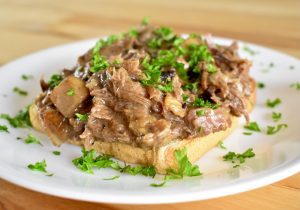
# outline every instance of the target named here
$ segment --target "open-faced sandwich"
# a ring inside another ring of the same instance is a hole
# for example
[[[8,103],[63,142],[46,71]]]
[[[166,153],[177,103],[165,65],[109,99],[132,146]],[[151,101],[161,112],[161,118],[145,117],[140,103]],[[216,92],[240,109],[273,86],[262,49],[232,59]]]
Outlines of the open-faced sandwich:
[[[235,42],[229,46],[215,45],[208,36],[202,36],[193,34],[185,36],[176,35],[168,27],[154,27],[144,22],[139,27],[121,35],[114,35],[98,41],[94,47],[78,58],[77,64],[73,68],[62,70],[61,74],[53,75],[48,82],[41,80],[42,92],[30,108],[30,119],[34,128],[48,135],[54,145],[58,146],[66,142],[77,145],[81,145],[87,150],[93,149],[101,153],[111,155],[122,161],[144,165],[153,165],[158,173],[165,173],[166,169],[178,167],[174,154],[175,150],[186,148],[190,162],[195,162],[205,153],[215,146],[235,129],[237,117],[243,116],[249,122],[249,113],[255,102],[255,81],[248,75],[251,64],[248,60],[240,58],[237,53],[238,46]]]

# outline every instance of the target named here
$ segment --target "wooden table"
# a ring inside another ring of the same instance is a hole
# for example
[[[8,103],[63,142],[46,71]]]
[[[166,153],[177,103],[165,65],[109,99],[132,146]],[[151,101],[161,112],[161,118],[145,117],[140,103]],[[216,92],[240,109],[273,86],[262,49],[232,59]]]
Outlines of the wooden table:
[[[105,1],[87,0],[78,1],[68,0],[0,0],[0,64],[4,64],[20,56],[51,46],[72,42],[77,40],[121,32],[138,23],[145,16],[151,16],[151,22],[171,26],[178,32],[190,32],[201,33],[210,32],[217,36],[236,38],[271,47],[285,52],[300,58],[300,0],[275,0],[271,1],[265,0],[240,1],[234,0],[223,2],[219,1],[173,0],[164,1],[160,0],[143,1],[139,0],[117,1],[103,0]],[[97,204],[63,199],[38,193],[19,187],[0,179],[0,210],[18,209],[22,210],[49,209],[61,210],[70,209],[74,210],[81,209],[87,210],[106,209],[180,209],[269,209],[285,210],[290,209],[300,209],[300,173],[287,179],[263,188],[240,194],[211,200],[187,203],[152,206],[143,205],[135,206],[129,205]]]

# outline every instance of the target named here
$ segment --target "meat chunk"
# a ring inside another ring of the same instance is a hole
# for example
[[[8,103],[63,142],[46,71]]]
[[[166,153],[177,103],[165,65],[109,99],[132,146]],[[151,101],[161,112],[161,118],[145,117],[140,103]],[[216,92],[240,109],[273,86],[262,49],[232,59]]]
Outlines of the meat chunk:
[[[86,100],[89,95],[89,92],[85,85],[85,82],[80,79],[73,76],[69,76],[63,80],[58,86],[54,88],[50,96],[51,101],[52,101],[55,106],[64,117],[70,117],[74,116],[75,111],[78,106],[85,100]]]
[[[174,114],[180,117],[184,117],[186,113],[186,109],[182,108],[182,104],[174,97],[170,95],[172,94],[167,94],[166,98],[165,96],[164,104],[167,110],[172,112]]]
[[[196,129],[204,135],[208,135],[209,133],[216,132],[218,131],[227,129],[231,124],[231,119],[228,114],[229,113],[225,113],[223,109],[219,108],[215,110],[207,108],[202,108],[200,109],[194,109],[190,110],[186,117],[188,122],[190,122],[193,126]],[[197,115],[197,111],[200,111],[198,110],[203,110],[203,115],[199,116]]]

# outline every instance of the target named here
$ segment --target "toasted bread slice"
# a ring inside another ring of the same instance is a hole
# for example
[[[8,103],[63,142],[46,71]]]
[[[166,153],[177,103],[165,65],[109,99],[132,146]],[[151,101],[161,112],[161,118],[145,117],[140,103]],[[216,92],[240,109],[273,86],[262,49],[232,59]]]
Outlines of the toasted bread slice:
[[[162,174],[166,173],[166,169],[173,168],[177,168],[177,163],[176,159],[174,155],[174,151],[186,147],[189,160],[193,163],[223,140],[234,130],[236,126],[238,121],[237,117],[232,116],[232,125],[228,129],[210,134],[206,136],[193,138],[192,139],[174,140],[168,143],[157,148],[149,149],[137,147],[130,145],[122,143],[116,142],[111,142],[95,141],[91,149],[95,149],[98,152],[111,155],[120,160],[130,163],[145,165],[151,165],[155,166],[157,172]],[[38,109],[34,103],[30,108],[29,112],[31,121],[34,128],[39,131],[44,132],[43,127],[39,118]],[[248,101],[247,107],[249,111],[254,107],[256,95],[254,91]],[[70,140],[68,142],[72,144],[76,144],[74,141]]]

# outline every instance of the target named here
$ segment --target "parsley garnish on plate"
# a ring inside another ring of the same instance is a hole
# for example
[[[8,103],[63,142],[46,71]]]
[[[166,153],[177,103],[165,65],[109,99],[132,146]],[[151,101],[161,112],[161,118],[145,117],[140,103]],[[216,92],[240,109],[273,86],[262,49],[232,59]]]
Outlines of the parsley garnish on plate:
[[[223,143],[225,142],[221,141],[218,143],[219,148],[227,150],[227,149],[224,145]]]
[[[0,119],[4,119],[7,120],[10,125],[15,128],[27,128],[32,126],[30,120],[29,113],[29,109],[30,105],[28,105],[20,111],[18,113],[15,117],[11,117],[10,115],[6,114],[0,114]]]
[[[115,170],[119,171],[123,173],[128,173],[132,175],[142,174],[142,175],[146,176],[150,176],[154,177],[156,173],[155,168],[152,166],[137,166],[125,165],[123,168],[118,162],[111,159],[111,156],[107,155],[96,155],[96,151],[92,150],[90,151],[86,151],[85,149],[81,149],[83,154],[81,157],[77,158],[72,161],[75,166],[82,171],[85,172],[93,174],[93,168],[111,168]]]
[[[257,87],[260,89],[264,89],[265,88],[265,84],[261,82],[257,82]]]
[[[28,134],[28,135],[24,140],[25,143],[28,144],[37,144],[42,145],[40,141],[41,140],[39,140],[34,136],[32,134]]]
[[[257,122],[251,122],[244,126],[245,129],[253,131],[260,132],[261,130]]]
[[[53,174],[49,174],[46,169],[47,165],[45,160],[41,160],[43,161],[37,162],[34,164],[30,164],[26,167],[29,168],[31,170],[40,172],[45,173],[46,173],[46,176],[53,176]]]
[[[27,75],[24,74],[20,77],[24,80],[26,81],[34,78],[33,77],[32,75]]]
[[[248,135],[248,136],[253,134],[250,132],[243,132],[244,135]]]
[[[273,100],[269,99],[266,101],[266,106],[271,107],[269,108],[273,108],[280,104],[281,104],[281,100],[278,98],[277,98]]]
[[[280,120],[282,116],[282,113],[278,112],[272,112],[272,118],[274,122],[276,122]]]
[[[244,51],[249,53],[251,55],[255,55],[256,53],[256,52],[246,45],[243,47],[243,49]]]
[[[75,113],[75,115],[77,118],[78,119],[81,121],[87,121],[88,119],[88,115],[86,114]]]
[[[162,187],[168,182],[164,181],[160,183],[151,183],[150,186],[155,187]]]
[[[120,178],[120,175],[115,175],[117,176],[114,176],[110,178],[103,178],[103,180],[114,180]]]
[[[52,151],[53,154],[57,156],[58,156],[62,153],[59,151]]]
[[[300,82],[297,82],[292,84],[291,83],[290,87],[296,89],[296,90],[300,90]]]
[[[181,179],[185,176],[200,176],[201,174],[198,165],[192,165],[187,156],[187,149],[185,146],[183,149],[175,151],[175,157],[177,161],[178,165],[178,169],[168,169],[167,171],[167,175],[165,176],[165,180],[180,179]]]
[[[230,161],[235,164],[238,163],[238,164],[233,166],[234,168],[239,166],[239,165],[244,163],[245,161],[245,159],[254,157],[255,155],[255,153],[254,153],[252,148],[250,148],[248,149],[244,152],[240,154],[236,153],[231,151],[227,153],[227,154],[223,156],[223,160],[226,161]]]
[[[0,125],[0,132],[2,132],[9,133],[8,128],[6,125]]]
[[[280,131],[281,129],[286,128],[289,126],[286,124],[279,124],[276,126],[267,126],[267,133],[268,135],[272,135]]]
[[[164,178],[164,181],[160,183],[151,183],[150,186],[155,187],[161,187],[165,185],[168,181],[176,179],[182,179],[186,176],[190,177],[202,175],[199,169],[198,165],[192,165],[187,156],[187,149],[185,146],[183,149],[175,150],[174,154],[177,161],[178,167],[177,169],[167,169],[167,173]]]
[[[13,90],[14,92],[18,94],[23,96],[27,96],[28,94],[28,92],[24,90],[22,90],[22,89],[18,87],[14,87]]]

